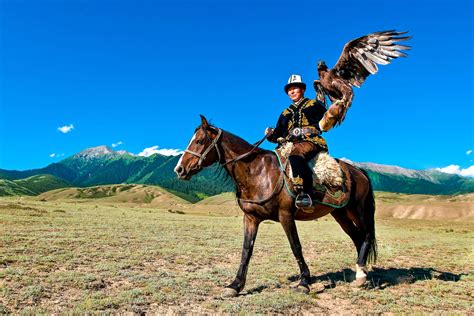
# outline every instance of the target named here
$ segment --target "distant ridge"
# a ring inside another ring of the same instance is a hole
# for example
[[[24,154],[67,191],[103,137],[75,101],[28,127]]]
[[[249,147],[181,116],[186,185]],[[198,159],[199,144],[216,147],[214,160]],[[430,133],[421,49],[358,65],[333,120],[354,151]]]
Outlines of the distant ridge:
[[[0,179],[0,196],[19,195],[37,195],[47,191],[59,188],[62,188],[70,186],[68,182],[64,180],[49,174],[41,174],[39,175],[35,175],[27,178],[15,180]]]
[[[354,162],[346,158],[341,158],[341,160],[354,165],[360,168],[374,172],[384,173],[389,174],[400,175],[412,178],[424,179],[428,181],[437,182],[437,180],[432,175],[433,171],[429,170],[418,170],[403,168],[398,166],[390,165],[386,165],[368,162]]]
[[[474,192],[474,178],[462,177],[458,175],[444,173],[434,169],[422,170],[418,170],[408,169],[397,166],[386,165],[366,162],[360,163],[351,161],[345,158],[340,159],[367,171],[371,180],[373,186],[375,190],[389,192],[413,194],[435,194],[448,195],[468,193]]]
[[[234,183],[223,169],[216,164],[204,170],[189,181],[178,180],[173,170],[181,156],[167,156],[156,154],[147,157],[137,156],[124,151],[115,151],[107,146],[96,146],[82,151],[59,162],[48,165],[44,168],[24,171],[6,170],[0,169],[0,179],[9,180],[0,182],[0,195],[7,195],[38,194],[46,189],[50,189],[51,183],[55,182],[55,188],[59,186],[70,186],[83,187],[127,183],[157,185],[188,201],[195,202],[221,193],[234,191]],[[381,191],[414,194],[435,194],[450,195],[474,192],[474,178],[468,178],[440,172],[435,170],[415,170],[399,167],[366,162],[362,163],[353,162],[343,157],[343,160],[367,171],[375,190]],[[28,185],[24,186],[18,180],[43,174],[48,174],[62,181],[46,181],[43,188],[32,190]]]
[[[138,204],[142,204],[150,206],[166,206],[179,204],[184,205],[190,203],[156,186],[125,184],[117,184],[115,185],[106,185],[81,188],[75,187],[52,190],[41,194],[37,198],[42,201],[71,200],[97,201],[115,203]]]
[[[74,186],[83,187],[112,184],[128,183],[157,185],[188,201],[195,202],[207,197],[224,192],[233,191],[233,181],[223,172],[219,172],[220,167],[216,165],[205,170],[190,181],[182,181],[177,179],[173,169],[181,156],[165,156],[157,153],[147,157],[137,156],[124,151],[115,151],[107,146],[98,146],[86,149],[57,163],[52,164],[40,169],[22,171],[0,170],[0,179],[13,181],[40,174],[50,174],[65,181],[65,186]],[[0,190],[0,195],[23,194],[18,188],[14,190]]]

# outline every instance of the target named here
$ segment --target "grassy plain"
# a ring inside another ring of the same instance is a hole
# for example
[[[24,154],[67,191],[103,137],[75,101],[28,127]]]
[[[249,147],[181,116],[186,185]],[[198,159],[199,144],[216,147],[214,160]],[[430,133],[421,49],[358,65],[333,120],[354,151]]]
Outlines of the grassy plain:
[[[313,275],[313,282],[323,282],[327,289],[322,293],[299,294],[291,290],[297,279],[298,267],[279,223],[265,222],[261,225],[250,267],[245,291],[236,298],[222,299],[220,295],[224,286],[232,281],[239,265],[242,240],[242,220],[238,213],[222,211],[227,205],[186,204],[160,205],[101,202],[97,200],[43,200],[28,198],[0,198],[0,313],[127,312],[175,313],[186,312],[214,312],[248,314],[261,313],[320,313],[441,312],[474,313],[474,224],[469,221],[426,220],[379,218],[376,224],[380,258],[369,274],[370,284],[365,290],[352,287],[355,250],[350,240],[330,216],[316,221],[297,223],[306,260]]]

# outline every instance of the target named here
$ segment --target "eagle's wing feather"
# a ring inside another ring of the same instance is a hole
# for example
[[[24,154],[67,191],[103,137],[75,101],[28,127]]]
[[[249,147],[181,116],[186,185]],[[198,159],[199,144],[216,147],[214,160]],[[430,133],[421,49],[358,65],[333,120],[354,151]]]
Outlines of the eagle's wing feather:
[[[410,36],[401,36],[408,32],[398,32],[394,30],[388,30],[390,31],[375,32],[348,42],[345,46],[337,62],[332,71],[347,81],[353,86],[360,87],[368,76],[378,72],[377,64],[386,65],[390,63],[392,59],[408,56],[402,51],[411,49],[409,46],[398,44],[398,42],[407,40],[411,38]]]
[[[326,107],[326,92],[319,80],[314,80],[313,85],[316,92],[316,99],[321,102],[322,102],[325,107]]]

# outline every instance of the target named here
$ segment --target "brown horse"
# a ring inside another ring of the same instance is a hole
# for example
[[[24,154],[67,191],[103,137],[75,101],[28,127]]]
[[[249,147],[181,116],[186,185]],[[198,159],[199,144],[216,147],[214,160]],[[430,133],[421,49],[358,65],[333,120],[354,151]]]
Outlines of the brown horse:
[[[350,189],[350,198],[347,204],[341,208],[336,208],[325,205],[316,204],[311,212],[298,212],[294,204],[294,199],[282,184],[285,176],[281,170],[278,158],[274,152],[261,149],[248,143],[239,137],[215,127],[209,125],[205,117],[201,116],[201,125],[197,127],[193,136],[187,148],[175,167],[175,171],[180,179],[188,180],[204,168],[217,162],[221,164],[236,183],[238,203],[243,212],[244,238],[241,261],[235,280],[225,288],[224,296],[235,296],[244,288],[248,266],[252,252],[259,225],[263,220],[271,220],[280,222],[289,240],[292,250],[300,269],[300,281],[296,290],[308,293],[310,282],[310,271],[303,257],[302,250],[296,227],[295,220],[313,220],[330,213],[350,237],[355,245],[358,255],[356,267],[356,285],[363,285],[367,280],[366,262],[371,259],[376,260],[376,245],[374,221],[375,206],[373,192],[369,178],[363,171],[341,161],[349,170],[352,184]]]

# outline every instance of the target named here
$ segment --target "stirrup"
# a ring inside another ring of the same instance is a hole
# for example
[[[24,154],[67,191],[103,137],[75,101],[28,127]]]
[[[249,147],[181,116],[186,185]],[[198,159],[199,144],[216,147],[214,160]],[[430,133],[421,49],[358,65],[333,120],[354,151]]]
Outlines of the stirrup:
[[[309,194],[305,193],[301,192],[303,193],[298,194],[297,198],[296,196],[295,206],[298,208],[308,208],[312,206],[313,205],[312,200]]]

